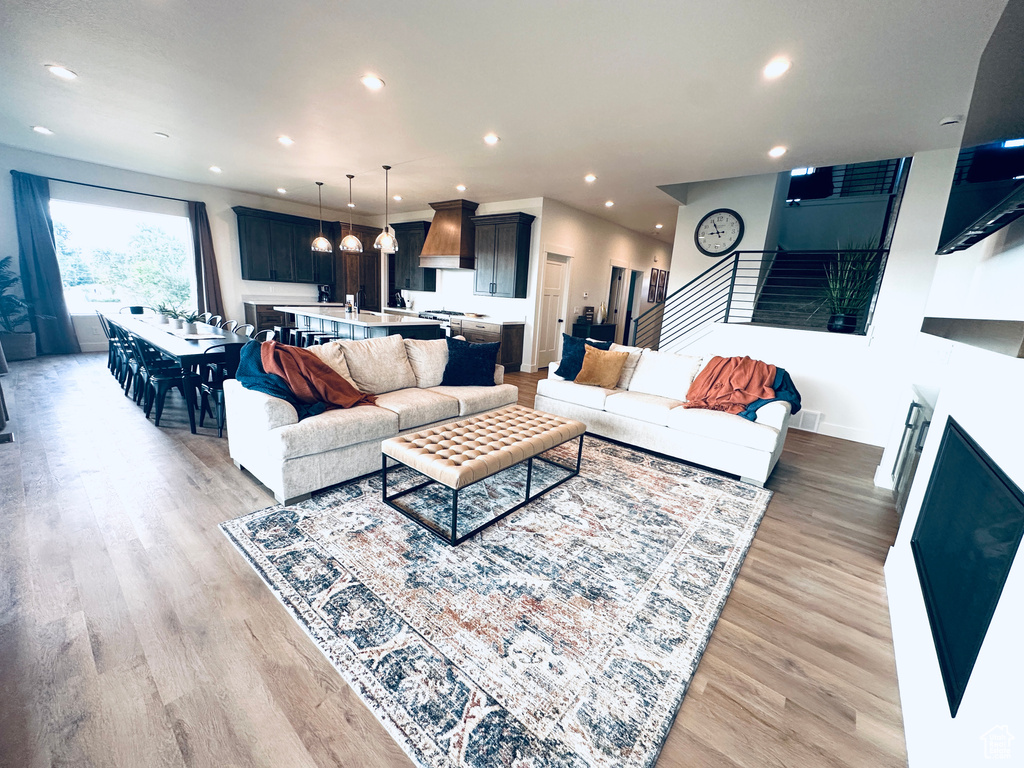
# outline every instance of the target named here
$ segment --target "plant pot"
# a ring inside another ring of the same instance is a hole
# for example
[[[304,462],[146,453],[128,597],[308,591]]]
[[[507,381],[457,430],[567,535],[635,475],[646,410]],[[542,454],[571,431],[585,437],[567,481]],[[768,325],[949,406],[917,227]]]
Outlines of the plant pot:
[[[827,330],[836,333],[853,333],[856,329],[858,321],[858,314],[844,314],[840,313],[831,315],[827,325]]]
[[[169,320],[167,316],[163,314],[159,314],[157,317],[157,324],[168,324]]]
[[[5,358],[9,361],[31,359],[36,357],[36,336],[35,332],[15,333],[0,332],[0,344],[3,348]]]
[[[197,324],[194,322],[184,322],[183,325],[183,329],[186,334],[197,334]]]
[[[183,321],[179,318],[171,318],[169,321],[172,327],[176,329],[181,329],[183,325]]]

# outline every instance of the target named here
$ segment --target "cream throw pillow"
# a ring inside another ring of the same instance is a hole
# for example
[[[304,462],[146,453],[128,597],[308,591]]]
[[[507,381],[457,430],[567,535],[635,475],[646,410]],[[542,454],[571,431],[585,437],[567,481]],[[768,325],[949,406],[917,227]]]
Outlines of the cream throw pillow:
[[[588,345],[585,349],[584,359],[581,370],[575,379],[575,383],[606,388],[614,388],[618,382],[623,368],[627,361],[629,356],[628,352],[618,352],[601,350]]]
[[[344,357],[344,352],[339,341],[333,341],[322,345],[312,345],[306,348],[310,352],[317,356],[321,361],[345,379],[351,384],[355,385]]]
[[[353,383],[360,391],[372,394],[382,394],[400,389],[416,386],[416,378],[408,359],[403,337],[399,335],[355,341],[340,341]]]
[[[701,358],[645,349],[628,386],[629,391],[656,395],[680,401],[685,401],[687,392],[692,381],[701,368]]]
[[[628,389],[633,376],[642,354],[645,348],[632,346],[620,345],[614,342],[610,348],[611,351],[628,353],[628,357],[622,369],[616,388],[621,389]]]
[[[442,382],[444,371],[448,361],[448,346],[445,338],[434,340],[423,340],[405,339],[405,345],[408,358],[416,379],[416,383],[419,388],[427,388],[440,386]]]

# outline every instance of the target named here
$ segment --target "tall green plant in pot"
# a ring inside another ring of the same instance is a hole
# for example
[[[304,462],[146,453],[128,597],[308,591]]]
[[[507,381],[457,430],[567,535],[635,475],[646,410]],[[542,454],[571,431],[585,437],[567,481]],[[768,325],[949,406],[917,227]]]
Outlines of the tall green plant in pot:
[[[835,259],[825,265],[826,278],[825,303],[831,314],[827,327],[830,332],[849,333],[854,332],[862,315],[873,297],[881,261],[881,252],[877,249],[877,242],[873,239],[862,243],[851,243],[836,250]]]
[[[36,334],[29,329],[27,305],[21,298],[13,294],[13,290],[21,280],[13,271],[13,257],[9,256],[0,259],[0,344],[3,348],[6,359],[12,361],[32,358],[36,356]]]

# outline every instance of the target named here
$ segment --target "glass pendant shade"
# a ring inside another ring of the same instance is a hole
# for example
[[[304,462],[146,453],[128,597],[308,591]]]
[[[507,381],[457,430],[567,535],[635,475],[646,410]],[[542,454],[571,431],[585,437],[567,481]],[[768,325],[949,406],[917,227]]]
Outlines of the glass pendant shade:
[[[316,182],[318,189],[319,217],[319,222],[320,234],[311,242],[311,251],[319,253],[329,253],[333,252],[333,248],[330,242],[323,234],[322,219],[322,190],[323,182]]]
[[[340,243],[339,247],[342,252],[362,252],[363,248],[361,240],[352,233],[352,215],[351,211],[354,206],[352,202],[352,185],[353,175],[347,174],[349,181],[349,201],[348,205],[349,209],[349,234],[344,237]]]
[[[311,248],[312,251],[326,253],[331,253],[333,250],[331,243],[325,236],[320,235],[312,241]]]
[[[386,165],[382,166],[385,171],[385,224],[383,230],[377,237],[374,244],[374,248],[379,250],[384,254],[395,254],[398,250],[398,246],[394,231],[388,223],[388,175],[391,167]]]

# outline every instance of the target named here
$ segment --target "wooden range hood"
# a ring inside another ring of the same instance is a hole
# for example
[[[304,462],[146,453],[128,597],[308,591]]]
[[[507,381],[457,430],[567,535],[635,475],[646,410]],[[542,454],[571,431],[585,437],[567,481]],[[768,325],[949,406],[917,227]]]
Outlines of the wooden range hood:
[[[435,213],[423,245],[418,265],[423,268],[462,269],[475,269],[475,226],[470,218],[476,211],[478,204],[464,199],[430,203]]]

